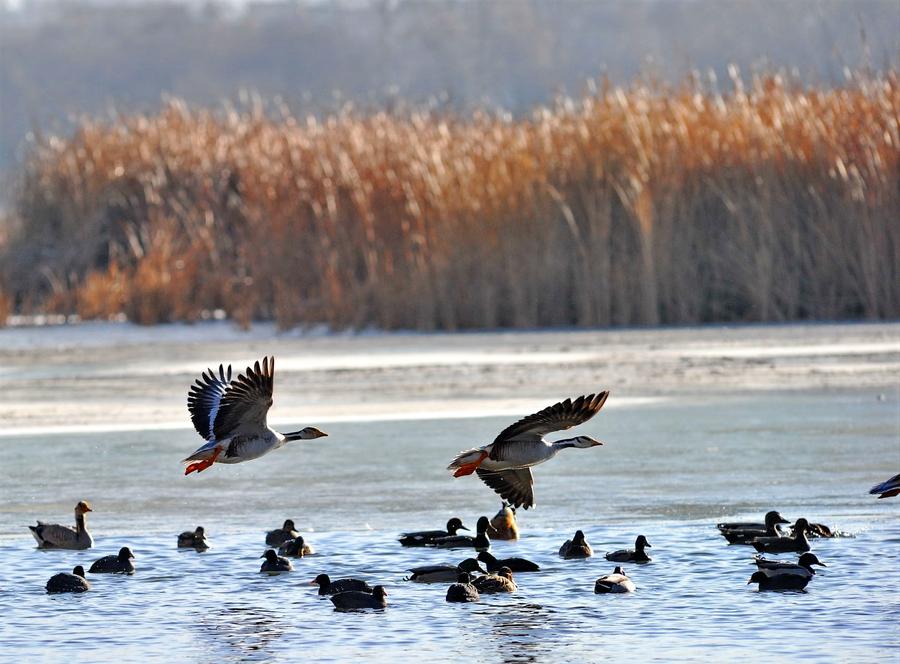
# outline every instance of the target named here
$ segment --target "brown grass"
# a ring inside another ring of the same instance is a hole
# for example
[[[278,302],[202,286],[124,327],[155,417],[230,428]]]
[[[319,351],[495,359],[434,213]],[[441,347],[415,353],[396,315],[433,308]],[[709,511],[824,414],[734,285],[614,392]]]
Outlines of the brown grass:
[[[692,80],[675,89],[641,82],[626,89],[606,87],[519,120],[487,113],[464,119],[430,112],[360,114],[350,110],[323,120],[262,112],[260,103],[246,111],[193,109],[173,100],[156,115],[127,116],[112,124],[86,121],[72,137],[36,144],[22,174],[18,208],[20,231],[6,244],[4,280],[18,310],[49,309],[96,318],[123,311],[140,323],[194,319],[218,307],[240,322],[273,318],[283,326],[324,321],[336,327],[445,329],[497,327],[580,326],[850,318],[894,318],[900,315],[900,128],[900,79],[893,73],[881,78],[858,77],[839,89],[802,89],[775,75],[756,78],[746,90],[735,75],[733,93],[718,95]]]

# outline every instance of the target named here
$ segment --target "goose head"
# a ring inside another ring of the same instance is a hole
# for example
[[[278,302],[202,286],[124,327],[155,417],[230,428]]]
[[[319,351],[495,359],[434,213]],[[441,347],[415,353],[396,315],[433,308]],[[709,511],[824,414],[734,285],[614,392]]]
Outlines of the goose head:
[[[578,448],[589,448],[603,445],[603,442],[599,441],[588,436],[578,436],[573,439],[573,447]]]
[[[84,501],[80,501],[75,507],[75,511],[76,515],[82,515],[88,512],[92,512],[93,511],[88,502]]]
[[[314,427],[306,427],[296,433],[296,438],[302,440],[310,440],[328,436],[328,434]]]

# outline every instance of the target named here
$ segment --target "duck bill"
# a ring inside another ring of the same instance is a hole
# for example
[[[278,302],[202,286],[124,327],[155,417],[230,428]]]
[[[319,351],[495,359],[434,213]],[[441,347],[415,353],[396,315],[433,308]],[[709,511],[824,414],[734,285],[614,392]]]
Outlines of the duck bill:
[[[463,530],[471,532],[470,529],[462,525],[460,526],[459,526],[458,530]]]

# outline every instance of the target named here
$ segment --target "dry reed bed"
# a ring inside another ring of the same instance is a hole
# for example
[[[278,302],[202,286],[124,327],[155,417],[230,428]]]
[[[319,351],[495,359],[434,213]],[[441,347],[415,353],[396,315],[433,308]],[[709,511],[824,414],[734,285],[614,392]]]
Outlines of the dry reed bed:
[[[2,277],[17,311],[44,309],[98,318],[123,311],[140,323],[195,319],[205,311],[221,307],[239,322],[275,318],[282,326],[314,322],[356,327],[447,329],[478,327],[590,326],[827,318],[892,318],[900,315],[900,200],[898,164],[900,86],[896,73],[879,78],[859,78],[840,89],[801,89],[772,74],[722,96],[689,81],[678,89],[639,83],[625,89],[605,87],[576,100],[566,99],[521,121],[489,113],[463,118],[431,112],[363,115],[350,111],[320,121],[252,109],[201,110],[173,100],[156,115],[124,116],[114,123],[85,121],[75,135],[37,143],[23,171],[18,199],[19,227],[7,243]]]

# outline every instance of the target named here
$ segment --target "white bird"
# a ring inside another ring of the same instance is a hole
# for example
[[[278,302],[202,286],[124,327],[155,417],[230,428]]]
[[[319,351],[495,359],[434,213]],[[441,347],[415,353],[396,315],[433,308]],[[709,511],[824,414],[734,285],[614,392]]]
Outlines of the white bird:
[[[448,467],[458,477],[476,472],[480,479],[512,506],[528,508],[534,505],[532,473],[530,467],[544,462],[554,457],[560,450],[568,448],[588,448],[604,444],[588,436],[583,436],[551,442],[544,440],[544,435],[552,432],[565,430],[588,421],[601,409],[609,394],[608,390],[599,393],[578,397],[574,402],[568,399],[526,417],[503,430],[491,444],[482,447],[461,452]]]
[[[49,524],[38,521],[38,526],[28,526],[38,544],[38,548],[47,549],[62,549],[81,550],[91,548],[93,544],[93,540],[86,526],[86,513],[93,511],[89,504],[85,501],[81,501],[74,507],[76,524],[75,528],[58,524]]]
[[[274,358],[266,357],[232,381],[231,365],[226,370],[220,364],[218,374],[210,368],[191,388],[188,395],[188,406],[195,429],[208,442],[182,461],[191,462],[185,470],[185,474],[202,471],[215,463],[239,463],[257,458],[291,441],[314,439],[328,435],[312,426],[299,431],[282,434],[267,426],[266,415],[273,402]]]

